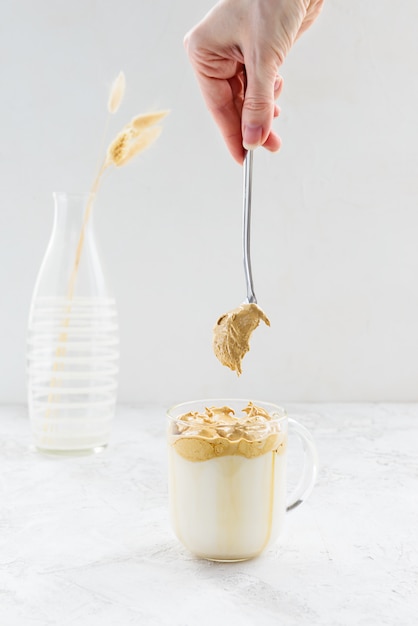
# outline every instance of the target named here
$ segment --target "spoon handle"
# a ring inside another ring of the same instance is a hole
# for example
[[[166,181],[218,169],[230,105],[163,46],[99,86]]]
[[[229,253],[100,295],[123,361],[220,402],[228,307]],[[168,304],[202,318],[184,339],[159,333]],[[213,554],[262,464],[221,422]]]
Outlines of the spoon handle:
[[[244,159],[243,172],[243,184],[244,182],[243,191],[243,256],[247,295],[247,303],[257,303],[256,297],[254,291],[251,266],[250,249],[251,212],[252,177],[253,155],[253,150],[248,150]]]

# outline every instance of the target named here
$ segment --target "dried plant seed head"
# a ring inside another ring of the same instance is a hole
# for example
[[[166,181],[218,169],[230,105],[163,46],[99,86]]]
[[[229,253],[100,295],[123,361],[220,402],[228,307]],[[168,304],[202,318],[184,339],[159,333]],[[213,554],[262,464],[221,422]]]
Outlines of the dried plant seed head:
[[[109,112],[113,114],[117,112],[123,99],[125,91],[126,81],[124,73],[121,71],[113,83],[110,92],[108,102],[108,108]]]
[[[119,168],[129,162],[133,157],[149,147],[158,137],[162,131],[162,127],[154,125],[162,119],[170,112],[167,110],[164,111],[139,115],[134,118],[126,125],[122,129],[110,145],[108,149],[104,167],[113,164]]]
[[[137,133],[141,132],[141,131],[154,125],[167,116],[169,112],[168,110],[164,110],[158,112],[143,114],[137,116],[131,120],[130,124],[133,130]]]
[[[124,158],[127,150],[131,132],[129,129],[123,129],[116,137],[109,147],[107,153],[106,164],[114,163],[116,166]]]
[[[138,154],[146,149],[158,138],[162,131],[162,127],[158,126],[154,126],[144,130],[140,135],[133,139],[124,151],[120,158],[114,161],[115,165],[119,167],[124,165],[127,163]]]

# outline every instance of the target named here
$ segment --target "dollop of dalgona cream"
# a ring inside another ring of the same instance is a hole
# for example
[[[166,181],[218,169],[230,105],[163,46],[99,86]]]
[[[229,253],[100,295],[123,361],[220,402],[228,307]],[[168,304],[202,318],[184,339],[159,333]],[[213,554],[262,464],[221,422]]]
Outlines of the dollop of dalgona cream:
[[[186,413],[177,418],[173,425],[170,442],[176,452],[189,461],[203,461],[218,457],[232,455],[238,455],[248,458],[253,458],[271,451],[281,453],[285,450],[286,440],[285,433],[281,431],[279,423],[265,410],[250,402],[242,411],[243,415],[237,416],[232,408],[226,406],[206,408],[204,412],[192,412]]]
[[[249,343],[250,336],[262,320],[266,325],[270,326],[270,321],[260,307],[254,303],[249,304],[243,304],[231,311],[221,316],[218,320],[213,330],[213,349],[216,356],[221,363],[237,373],[239,376],[242,372],[241,364],[243,358],[250,348]]]

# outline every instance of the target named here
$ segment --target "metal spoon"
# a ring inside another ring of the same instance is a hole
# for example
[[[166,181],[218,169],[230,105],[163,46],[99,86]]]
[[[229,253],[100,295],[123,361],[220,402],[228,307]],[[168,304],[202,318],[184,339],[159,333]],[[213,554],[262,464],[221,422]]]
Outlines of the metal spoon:
[[[243,244],[244,266],[247,294],[246,301],[237,308],[221,316],[218,320],[213,330],[213,348],[216,356],[222,364],[241,375],[241,361],[250,348],[249,343],[250,336],[262,319],[268,327],[271,323],[264,312],[259,308],[254,291],[252,276],[250,254],[251,195],[252,189],[252,172],[253,152],[249,150],[244,159],[243,228]]]
[[[246,284],[247,296],[246,302],[258,304],[254,291],[251,265],[250,250],[251,213],[252,178],[253,158],[253,150],[248,150],[244,159],[243,174],[243,259]]]

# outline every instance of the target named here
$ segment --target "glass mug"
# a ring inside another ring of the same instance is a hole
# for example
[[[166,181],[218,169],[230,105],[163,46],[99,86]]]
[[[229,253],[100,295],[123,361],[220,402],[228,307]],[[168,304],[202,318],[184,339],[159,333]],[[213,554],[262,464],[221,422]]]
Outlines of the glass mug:
[[[306,500],[314,485],[317,472],[317,452],[311,435],[305,427],[287,416],[283,409],[271,403],[229,399],[211,399],[178,404],[168,410],[169,496],[172,526],[180,542],[196,556],[210,560],[228,562],[246,560],[257,556],[274,543],[280,533],[286,511],[292,510]],[[289,433],[296,433],[303,445],[305,461],[300,480],[288,499],[286,483],[287,445]],[[211,407],[227,407],[233,411],[224,422]],[[209,417],[205,418],[205,410],[209,406]]]

